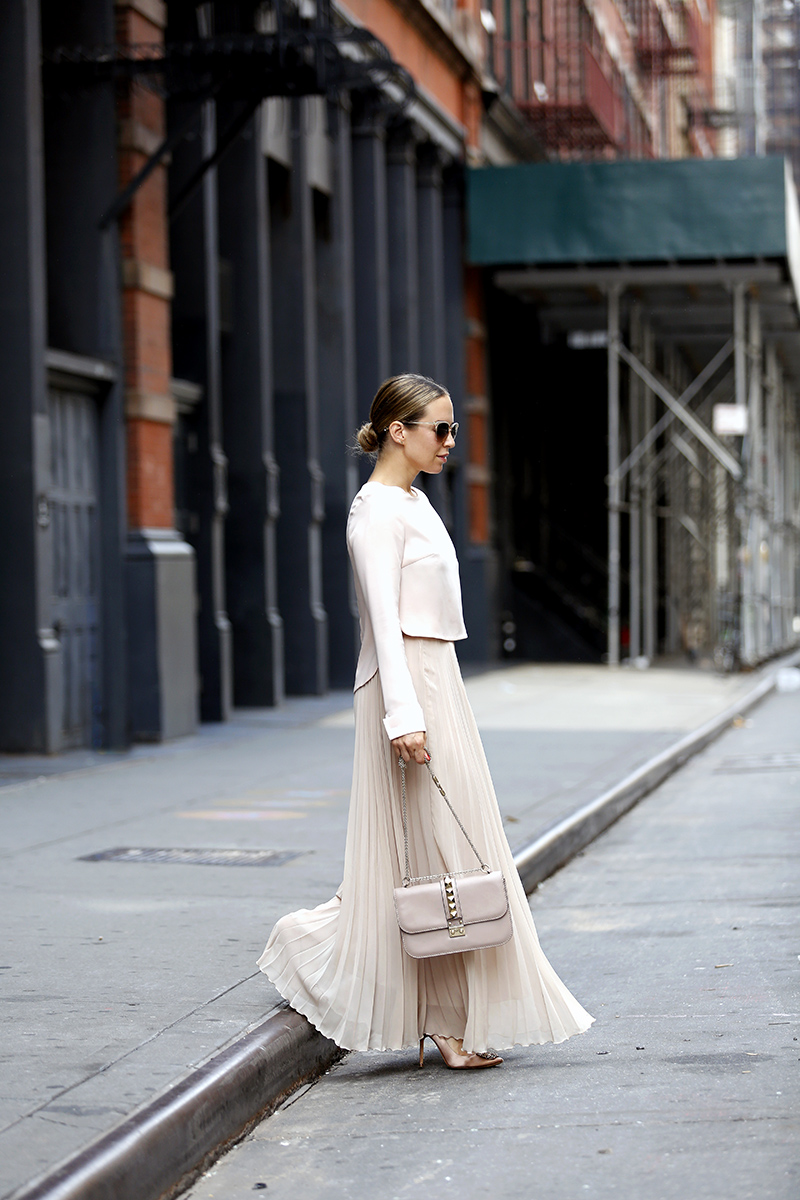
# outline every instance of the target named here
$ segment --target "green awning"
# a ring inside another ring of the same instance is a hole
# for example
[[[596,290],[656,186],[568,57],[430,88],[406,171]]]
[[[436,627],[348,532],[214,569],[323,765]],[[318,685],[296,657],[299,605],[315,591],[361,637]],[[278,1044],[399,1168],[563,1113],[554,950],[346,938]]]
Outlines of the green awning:
[[[591,163],[549,163],[471,169],[468,173],[468,259],[475,265],[581,264],[772,259],[788,259],[796,291],[800,278],[800,222],[796,194],[787,165],[782,157],[762,158]]]

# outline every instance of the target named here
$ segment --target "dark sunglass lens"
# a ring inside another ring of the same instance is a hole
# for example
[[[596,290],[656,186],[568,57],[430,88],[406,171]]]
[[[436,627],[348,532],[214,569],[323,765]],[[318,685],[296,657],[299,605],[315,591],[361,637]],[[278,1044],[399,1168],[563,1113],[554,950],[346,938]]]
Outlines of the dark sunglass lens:
[[[458,429],[458,423],[451,424],[444,422],[439,422],[435,428],[435,434],[437,438],[442,441],[446,440],[448,436],[451,432],[454,439],[455,439]]]

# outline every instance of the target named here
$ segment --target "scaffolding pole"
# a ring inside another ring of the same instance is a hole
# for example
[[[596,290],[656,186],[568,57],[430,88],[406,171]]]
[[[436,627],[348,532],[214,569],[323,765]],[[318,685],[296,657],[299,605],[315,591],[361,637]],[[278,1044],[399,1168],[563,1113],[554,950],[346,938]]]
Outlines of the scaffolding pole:
[[[607,296],[608,372],[608,628],[607,659],[609,666],[617,666],[620,661],[620,496],[621,482],[619,477],[620,449],[620,302],[621,288],[619,284],[611,284]]]
[[[782,416],[782,399],[780,383],[780,371],[774,343],[769,341],[765,350],[765,367],[764,400],[766,433],[765,438],[767,482],[767,544],[769,552],[769,561],[767,581],[769,591],[768,634],[769,645],[775,649],[782,649],[785,643],[782,580],[782,564],[784,556],[783,535],[783,519],[781,499],[780,425]]]
[[[664,528],[664,551],[665,647],[668,655],[677,654],[681,647],[680,599],[685,563],[677,551],[677,546],[679,526],[675,514],[678,493],[677,478],[678,469],[677,456],[673,450],[666,454],[661,477],[666,495]],[[668,343],[664,348],[663,361],[664,375],[674,389],[675,377],[675,346]]]
[[[763,475],[761,425],[762,420],[761,387],[762,380],[760,311],[757,301],[751,300],[748,306],[748,340],[746,349],[749,371],[747,397],[748,417],[745,462],[743,529],[742,632],[742,659],[745,664],[752,665],[764,657],[763,614],[762,546],[763,542],[761,526],[762,482]]]
[[[742,406],[746,406],[747,400],[746,392],[747,376],[746,313],[745,301],[746,285],[742,282],[737,282],[733,288],[734,353],[735,389],[735,403]]]
[[[632,661],[641,657],[641,595],[642,591],[641,528],[641,511],[640,464],[632,468],[630,475],[629,544],[629,656]],[[632,375],[629,386],[629,418],[630,446],[638,446],[641,436],[642,385],[638,376]],[[630,323],[630,339],[634,353],[641,358],[642,346],[642,317],[640,304],[635,303],[631,306]]]
[[[657,526],[655,478],[651,466],[655,451],[651,446],[647,451],[643,463],[646,474],[643,495],[643,649],[645,657],[652,663],[656,655],[657,643]],[[652,326],[648,323],[644,323],[642,352],[644,364],[651,373],[655,365],[655,341]],[[643,424],[646,431],[655,426],[655,395],[645,382],[643,386]]]

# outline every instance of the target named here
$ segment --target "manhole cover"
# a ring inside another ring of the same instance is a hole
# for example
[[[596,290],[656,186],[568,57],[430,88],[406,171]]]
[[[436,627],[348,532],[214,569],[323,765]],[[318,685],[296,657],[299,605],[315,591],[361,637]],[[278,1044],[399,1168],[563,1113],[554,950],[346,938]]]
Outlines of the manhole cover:
[[[227,849],[151,848],[119,847],[79,857],[81,861],[106,861],[140,863],[180,863],[192,865],[249,866],[278,866],[299,856],[302,852],[267,850]]]
[[[770,754],[734,757],[722,760],[715,771],[725,773],[800,769],[800,753],[775,753]]]

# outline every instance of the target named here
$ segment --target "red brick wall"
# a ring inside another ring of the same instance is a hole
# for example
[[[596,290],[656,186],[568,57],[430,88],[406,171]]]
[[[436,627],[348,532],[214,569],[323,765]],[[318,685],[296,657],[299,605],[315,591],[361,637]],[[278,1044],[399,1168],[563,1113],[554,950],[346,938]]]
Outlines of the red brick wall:
[[[128,461],[127,466],[128,517],[130,528],[172,528],[174,521],[172,426],[174,422],[174,405],[171,397],[170,300],[173,286],[169,270],[166,169],[162,164],[138,190],[120,221],[123,280],[123,307]],[[136,81],[118,95],[118,149],[120,189],[126,186],[164,137],[166,109],[160,96]],[[167,12],[162,0],[116,0],[117,40],[123,44],[161,43]]]
[[[171,528],[174,522],[172,464],[172,428],[164,423],[140,419],[128,420],[127,450],[128,454],[127,497],[130,524],[132,528]]]
[[[169,303],[162,298],[149,294],[141,288],[125,287],[123,291],[123,310],[126,360],[125,373],[127,387],[148,394],[168,396],[170,391],[171,354],[169,338]]]

